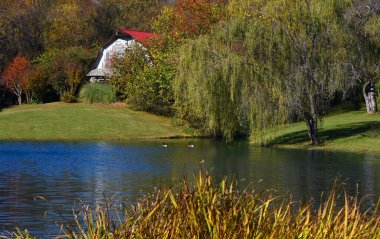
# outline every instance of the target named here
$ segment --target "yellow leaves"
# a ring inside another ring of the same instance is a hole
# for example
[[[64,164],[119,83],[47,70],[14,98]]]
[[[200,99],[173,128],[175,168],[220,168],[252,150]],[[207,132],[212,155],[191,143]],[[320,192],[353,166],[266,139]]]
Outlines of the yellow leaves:
[[[227,10],[231,20],[241,19],[256,19],[258,18],[267,20],[267,10],[266,12],[267,1],[261,0],[231,0],[227,6]]]
[[[78,1],[69,0],[65,0],[58,4],[49,11],[48,16],[48,25],[47,30],[45,33],[45,41],[47,46],[53,48],[63,48],[69,46],[74,46],[79,44],[83,44],[90,41],[94,32],[94,27],[92,23],[92,13],[93,9],[89,6],[84,10]]]
[[[68,85],[70,89],[70,92],[74,94],[82,79],[83,71],[83,67],[80,65],[76,64],[72,64],[68,63],[65,67],[66,69]]]

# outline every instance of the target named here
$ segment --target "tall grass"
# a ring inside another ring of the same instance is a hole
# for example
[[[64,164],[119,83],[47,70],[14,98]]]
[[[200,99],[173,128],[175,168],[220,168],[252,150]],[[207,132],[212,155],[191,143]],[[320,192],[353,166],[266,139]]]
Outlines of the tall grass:
[[[288,199],[284,200],[272,197],[269,193],[241,192],[235,189],[235,183],[229,184],[224,180],[218,185],[214,185],[210,176],[200,173],[196,178],[195,186],[190,186],[184,181],[175,189],[164,189],[145,196],[132,209],[120,210],[114,210],[107,206],[97,207],[94,211],[85,205],[81,213],[75,214],[76,224],[62,227],[62,238],[72,239],[77,238],[198,238],[314,238],[318,239],[335,238],[380,238],[380,216],[378,210],[379,203],[367,211],[363,211],[358,200],[354,197],[349,197],[346,193],[338,194],[335,187],[327,198],[318,207],[313,209],[311,201],[306,203],[295,203]],[[337,206],[338,201],[343,201],[343,206]],[[23,238],[21,233],[18,238]]]
[[[116,96],[115,92],[111,86],[107,84],[95,83],[88,83],[82,87],[80,91],[79,96],[80,101],[92,104],[93,103],[111,103],[116,101]]]

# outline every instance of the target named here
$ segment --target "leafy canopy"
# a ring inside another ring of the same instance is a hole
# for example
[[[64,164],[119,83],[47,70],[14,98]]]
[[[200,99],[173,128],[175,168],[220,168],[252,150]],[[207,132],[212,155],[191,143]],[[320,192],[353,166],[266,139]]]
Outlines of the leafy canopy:
[[[315,135],[317,128],[317,122],[326,111],[326,107],[336,92],[347,90],[351,85],[346,80],[346,61],[347,57],[345,33],[342,29],[339,17],[345,6],[343,1],[324,0],[320,1],[290,1],[280,0],[272,1],[254,0],[243,4],[251,4],[249,9],[254,9],[253,14],[246,13],[236,20],[234,18],[217,26],[211,33],[189,41],[180,50],[178,73],[174,83],[174,89],[178,116],[190,124],[216,136],[220,135],[229,140],[240,135],[250,135],[255,142],[266,142],[268,139],[264,133],[286,122],[291,114],[312,123],[310,133]],[[229,9],[232,13],[245,10],[233,0]]]

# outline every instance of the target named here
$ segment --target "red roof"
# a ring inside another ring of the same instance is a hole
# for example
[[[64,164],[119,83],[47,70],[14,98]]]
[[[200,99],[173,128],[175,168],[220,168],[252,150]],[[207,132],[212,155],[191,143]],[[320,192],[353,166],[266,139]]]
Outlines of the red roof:
[[[144,43],[147,39],[151,38],[155,38],[158,36],[155,33],[149,32],[138,31],[134,30],[120,29],[119,31],[124,34],[130,35],[133,38],[141,42],[142,43]]]

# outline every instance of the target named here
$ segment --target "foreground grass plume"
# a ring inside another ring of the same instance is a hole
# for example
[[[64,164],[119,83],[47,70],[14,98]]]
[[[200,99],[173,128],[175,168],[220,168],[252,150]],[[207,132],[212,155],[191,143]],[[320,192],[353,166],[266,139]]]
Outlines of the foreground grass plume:
[[[110,85],[101,83],[88,83],[82,87],[79,95],[80,101],[83,102],[91,104],[96,103],[111,103],[116,101],[116,94],[115,92]]]
[[[214,185],[211,177],[205,173],[200,173],[196,178],[195,186],[190,186],[185,180],[175,189],[165,189],[157,191],[142,198],[132,209],[120,210],[113,209],[107,206],[99,207],[93,210],[85,205],[80,213],[74,213],[76,224],[62,226],[62,238],[72,239],[77,238],[89,239],[104,238],[225,238],[309,238],[315,239],[338,238],[380,238],[380,217],[378,209],[380,201],[369,210],[363,211],[357,198],[349,196],[345,193],[338,194],[335,186],[329,195],[317,208],[313,208],[311,201],[304,203],[293,202],[289,199],[285,200],[275,198],[268,193],[240,192],[235,189],[236,183],[228,184],[225,179],[218,185]],[[14,233],[13,238],[31,238],[25,230]],[[338,207],[338,201],[342,204]]]

